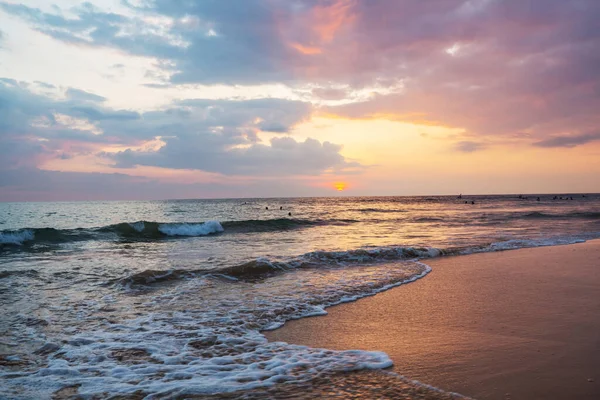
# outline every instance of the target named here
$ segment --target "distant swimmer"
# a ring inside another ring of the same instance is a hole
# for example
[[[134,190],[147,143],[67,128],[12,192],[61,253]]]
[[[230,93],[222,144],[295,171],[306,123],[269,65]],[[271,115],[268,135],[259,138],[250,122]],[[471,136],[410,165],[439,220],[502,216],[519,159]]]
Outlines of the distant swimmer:
[[[269,206],[265,207],[266,210],[270,209],[267,207]]]
[[[540,197],[537,197],[536,201],[539,201],[537,202],[541,201]]]
[[[284,209],[282,208],[284,207],[280,206],[280,210]]]
[[[471,201],[471,204],[474,205],[476,203],[473,201]]]
[[[466,204],[468,204],[468,201],[463,202]]]
[[[554,195],[553,200],[557,200],[557,196],[555,196]]]
[[[292,216],[292,213],[290,212],[288,212],[288,216]]]

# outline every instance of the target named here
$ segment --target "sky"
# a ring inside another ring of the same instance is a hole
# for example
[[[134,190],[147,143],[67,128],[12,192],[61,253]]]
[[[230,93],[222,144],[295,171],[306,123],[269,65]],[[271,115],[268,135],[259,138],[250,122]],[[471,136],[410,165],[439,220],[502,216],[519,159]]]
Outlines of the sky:
[[[118,200],[196,198],[534,193],[600,193],[600,0],[94,0],[87,2],[71,0],[0,0],[0,201]]]

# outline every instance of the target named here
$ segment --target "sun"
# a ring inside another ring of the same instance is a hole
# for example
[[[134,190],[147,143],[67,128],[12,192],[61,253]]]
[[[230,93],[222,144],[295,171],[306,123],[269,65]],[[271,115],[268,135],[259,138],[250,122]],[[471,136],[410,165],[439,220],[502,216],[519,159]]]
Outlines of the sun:
[[[344,191],[346,189],[347,185],[346,183],[342,182],[337,182],[332,186],[338,191]]]

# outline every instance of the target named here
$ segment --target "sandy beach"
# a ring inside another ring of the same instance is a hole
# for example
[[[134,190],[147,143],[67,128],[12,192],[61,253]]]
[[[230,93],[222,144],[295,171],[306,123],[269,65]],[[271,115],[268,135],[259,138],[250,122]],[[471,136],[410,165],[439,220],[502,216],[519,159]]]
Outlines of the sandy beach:
[[[265,333],[269,340],[340,350],[355,349],[384,351],[393,359],[395,372],[430,385],[480,399],[600,399],[600,240],[580,244],[526,249],[433,259],[425,262],[432,267],[432,272],[422,279],[358,301],[329,308],[327,316],[308,318],[289,322],[280,329]]]

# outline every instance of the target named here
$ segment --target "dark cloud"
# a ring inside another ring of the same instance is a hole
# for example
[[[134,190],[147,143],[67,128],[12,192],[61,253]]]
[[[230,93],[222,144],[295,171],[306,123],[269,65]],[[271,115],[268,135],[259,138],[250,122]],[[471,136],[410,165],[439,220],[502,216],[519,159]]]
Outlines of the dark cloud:
[[[533,143],[536,147],[565,147],[569,148],[574,147],[588,143],[594,141],[600,140],[600,132],[591,133],[569,136],[556,136]]]

